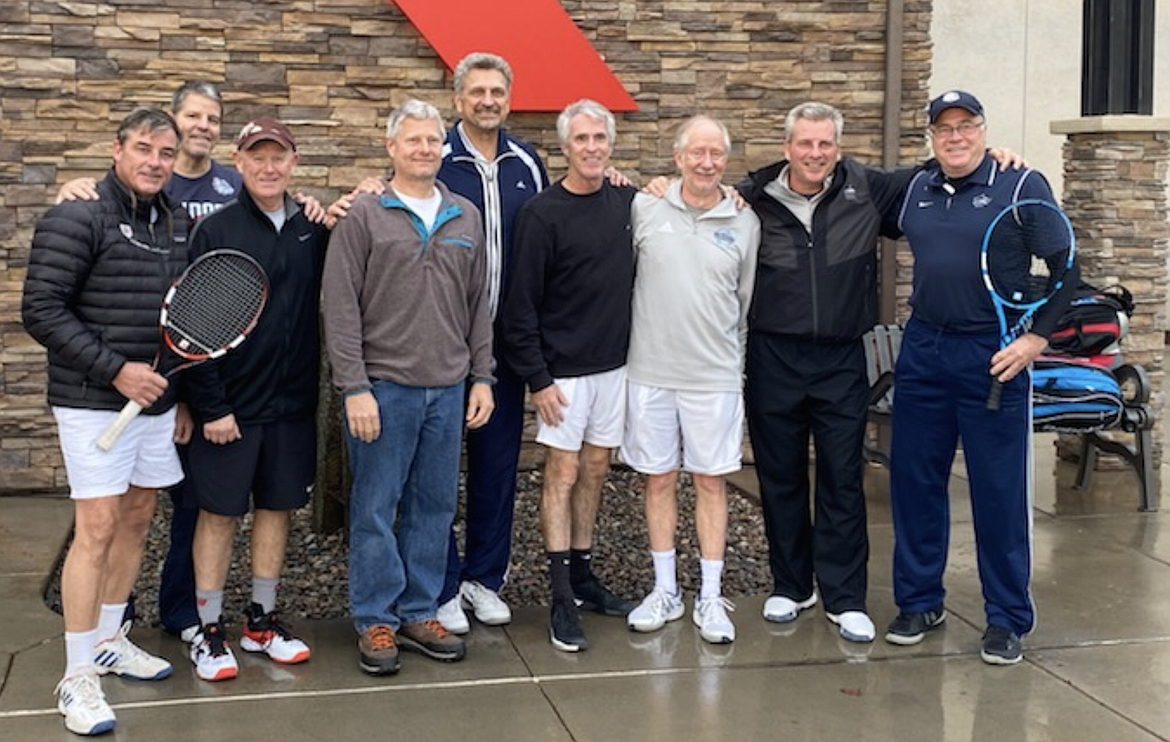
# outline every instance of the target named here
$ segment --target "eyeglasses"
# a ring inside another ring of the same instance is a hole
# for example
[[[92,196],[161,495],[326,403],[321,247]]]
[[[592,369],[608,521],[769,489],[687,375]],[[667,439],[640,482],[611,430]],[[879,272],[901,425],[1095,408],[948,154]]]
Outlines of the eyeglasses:
[[[727,159],[728,153],[721,149],[704,149],[696,148],[694,149],[686,150],[685,154],[688,160],[697,163],[701,162],[708,157],[714,162],[722,162]]]
[[[979,122],[968,120],[962,122],[955,126],[947,125],[932,125],[928,128],[933,136],[942,139],[950,138],[953,134],[958,133],[962,138],[967,138],[983,128],[985,122]]]

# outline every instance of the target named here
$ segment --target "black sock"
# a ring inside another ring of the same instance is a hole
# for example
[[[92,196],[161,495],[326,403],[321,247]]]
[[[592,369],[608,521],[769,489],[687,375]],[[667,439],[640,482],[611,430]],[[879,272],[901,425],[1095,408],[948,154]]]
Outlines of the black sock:
[[[591,549],[571,549],[570,554],[570,578],[572,584],[577,585],[587,581],[591,575]]]
[[[550,580],[553,600],[572,600],[574,597],[571,585],[570,572],[570,551],[561,551],[553,552],[546,552],[548,561]]]

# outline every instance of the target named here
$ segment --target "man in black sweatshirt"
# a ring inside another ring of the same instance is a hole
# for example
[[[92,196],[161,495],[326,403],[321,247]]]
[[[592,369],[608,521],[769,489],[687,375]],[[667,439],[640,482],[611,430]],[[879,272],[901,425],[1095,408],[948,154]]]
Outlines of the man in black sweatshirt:
[[[611,593],[591,571],[591,548],[602,486],[613,450],[622,440],[625,410],[625,363],[630,330],[633,260],[630,208],[635,189],[610,185],[604,177],[615,135],[614,115],[594,101],[582,100],[568,106],[557,119],[558,136],[569,166],[566,177],[525,204],[517,219],[513,278],[505,296],[502,325],[505,358],[528,386],[538,417],[537,441],[547,448],[539,519],[549,561],[552,596],[550,639],[558,650],[576,652],[587,648],[577,608],[624,617],[635,604]]]

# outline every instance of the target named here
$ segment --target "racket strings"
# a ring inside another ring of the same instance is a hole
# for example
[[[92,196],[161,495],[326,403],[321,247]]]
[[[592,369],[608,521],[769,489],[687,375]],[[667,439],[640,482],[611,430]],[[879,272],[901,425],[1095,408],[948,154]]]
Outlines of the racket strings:
[[[993,291],[1009,304],[1029,304],[1043,299],[1058,288],[1069,266],[1069,257],[1073,244],[1073,237],[1070,226],[1061,213],[1052,207],[1039,204],[1032,204],[1016,207],[996,224],[988,241],[987,268]]]
[[[168,309],[167,330],[172,346],[183,355],[208,355],[229,347],[240,339],[257,319],[265,303],[266,287],[263,275],[253,261],[245,257],[226,254],[195,262],[176,287]]]

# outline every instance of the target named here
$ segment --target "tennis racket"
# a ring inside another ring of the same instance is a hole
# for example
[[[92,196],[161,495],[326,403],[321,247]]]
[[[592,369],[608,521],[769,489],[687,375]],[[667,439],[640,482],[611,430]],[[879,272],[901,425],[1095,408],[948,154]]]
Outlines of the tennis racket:
[[[1001,349],[1031,329],[1035,314],[1063,285],[1066,274],[1074,264],[1075,238],[1071,223],[1061,209],[1053,203],[1037,199],[1027,199],[1011,203],[996,215],[988,227],[983,238],[980,261],[983,280],[992,300],[999,324]],[[999,410],[1003,384],[993,376],[985,407],[991,411]]]
[[[161,342],[151,367],[158,369],[163,352],[168,352],[166,377],[199,363],[220,357],[241,344],[256,325],[266,304],[268,292],[267,276],[261,266],[250,256],[234,250],[221,249],[206,253],[194,261],[174,283],[165,296],[160,313]],[[142,411],[142,407],[132,400],[127,402],[118,416],[96,440],[96,446],[107,452],[129,423]]]

